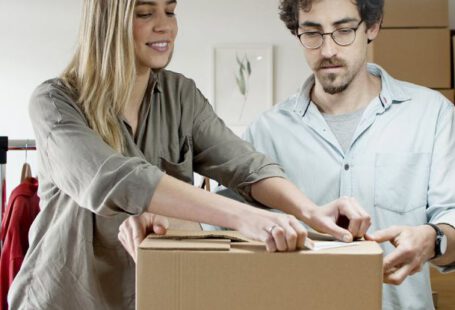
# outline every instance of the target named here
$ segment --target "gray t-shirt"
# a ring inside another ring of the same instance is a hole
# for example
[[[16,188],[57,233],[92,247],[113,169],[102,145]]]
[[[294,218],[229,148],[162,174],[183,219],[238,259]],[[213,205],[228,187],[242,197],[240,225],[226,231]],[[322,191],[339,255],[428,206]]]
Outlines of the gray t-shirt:
[[[85,117],[73,96],[60,80],[50,80],[39,86],[31,98],[30,113],[36,138],[40,165],[39,178],[40,213],[30,229],[30,246],[21,268],[10,289],[9,300],[10,309],[121,309],[135,309],[135,264],[117,238],[120,224],[130,215],[136,215],[146,211],[156,187],[164,173],[191,183],[194,171],[207,176],[235,190],[251,200],[250,185],[264,178],[285,175],[279,167],[232,133],[216,115],[210,105],[192,81],[179,74],[164,70],[150,80],[149,87],[141,107],[137,135],[133,138],[130,126],[123,121],[120,126],[126,142],[126,154],[119,154],[103,141],[100,136],[89,127]]]
[[[363,114],[365,110],[365,107],[361,109],[354,112],[345,114],[337,115],[330,115],[322,112],[322,114],[325,120],[337,139],[344,152],[348,150],[352,141],[352,138]]]

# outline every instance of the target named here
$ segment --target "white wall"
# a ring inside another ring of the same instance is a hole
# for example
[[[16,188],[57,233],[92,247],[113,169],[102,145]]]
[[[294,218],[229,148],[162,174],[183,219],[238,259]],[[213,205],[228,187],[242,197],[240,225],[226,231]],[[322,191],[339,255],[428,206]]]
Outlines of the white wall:
[[[59,74],[69,60],[75,45],[82,0],[43,0],[37,1],[15,0],[0,0],[0,135],[6,135],[13,139],[34,138],[28,115],[27,108],[30,95],[35,87],[43,81]],[[297,89],[309,72],[304,61],[301,48],[285,28],[277,16],[278,0],[179,0],[177,12],[180,28],[174,59],[169,67],[173,70],[178,71],[194,79],[204,94],[211,100],[213,96],[212,83],[212,46],[222,43],[266,43],[275,45],[275,81],[274,92],[275,102],[281,101]],[[21,166],[24,160],[24,152],[9,152],[7,172],[9,192],[18,182]],[[455,0],[450,0],[450,27],[455,29]],[[37,170],[33,153],[29,153],[28,157],[35,171]]]
[[[34,137],[27,110],[30,96],[35,87],[44,80],[57,76],[63,69],[70,58],[75,44],[78,29],[81,0],[42,0],[38,1],[18,0],[0,0],[0,132],[0,136],[7,136],[13,139],[26,139]],[[25,152],[8,152],[7,179],[7,195],[19,183],[21,167],[25,159]],[[32,171],[37,171],[35,152],[28,152],[28,159],[32,166]]]

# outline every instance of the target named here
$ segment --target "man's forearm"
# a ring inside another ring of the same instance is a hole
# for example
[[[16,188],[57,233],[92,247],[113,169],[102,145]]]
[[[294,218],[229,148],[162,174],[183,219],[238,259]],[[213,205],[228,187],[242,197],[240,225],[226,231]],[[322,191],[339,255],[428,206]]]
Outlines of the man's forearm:
[[[310,211],[317,206],[310,200],[293,184],[289,181],[285,179],[277,177],[268,178],[255,183],[251,186],[251,192],[254,199],[263,204],[271,208],[278,209],[288,214],[292,214],[297,218],[304,221],[308,220],[310,216]]]

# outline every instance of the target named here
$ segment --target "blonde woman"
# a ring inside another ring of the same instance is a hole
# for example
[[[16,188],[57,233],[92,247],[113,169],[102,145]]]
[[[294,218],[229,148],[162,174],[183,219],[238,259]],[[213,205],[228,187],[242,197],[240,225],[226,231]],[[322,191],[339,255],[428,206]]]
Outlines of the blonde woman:
[[[307,233],[296,218],[347,241],[364,234],[369,224],[369,218],[354,200],[346,198],[318,208],[288,181],[279,167],[233,134],[214,113],[210,105],[190,79],[164,69],[171,59],[177,30],[175,11],[176,0],[84,0],[79,45],[72,61],[60,78],[47,81],[38,87],[31,99],[30,112],[37,140],[41,170],[39,174],[40,182],[41,212],[30,232],[30,247],[20,272],[14,282],[9,295],[10,309],[134,309],[135,301],[135,248],[149,230],[164,234],[166,219],[153,214],[204,222],[236,229],[251,238],[264,241],[269,251],[291,251],[303,246]],[[217,180],[248,198],[293,215],[270,213],[190,186],[194,171]],[[341,213],[352,219],[348,231],[335,224]]]

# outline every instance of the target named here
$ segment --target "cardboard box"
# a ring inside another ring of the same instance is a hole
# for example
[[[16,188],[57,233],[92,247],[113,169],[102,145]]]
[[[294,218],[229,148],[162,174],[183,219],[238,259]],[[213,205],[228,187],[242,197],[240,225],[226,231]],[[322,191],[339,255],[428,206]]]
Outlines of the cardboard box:
[[[450,43],[449,29],[383,29],[376,40],[370,44],[369,51],[369,57],[371,61],[380,65],[386,69],[394,78],[433,88],[448,89],[452,88],[451,83],[451,66]]]
[[[447,98],[453,103],[455,103],[455,93],[454,89],[435,89],[437,90]]]
[[[455,89],[455,34],[453,34],[452,39],[452,85]]]
[[[385,0],[384,9],[384,15],[383,28],[404,28],[427,27],[438,27],[447,28],[449,25],[448,0]]]
[[[358,242],[346,247],[317,251],[304,251],[289,253],[266,253],[264,244],[247,240],[235,232],[197,232],[193,233],[169,231],[168,240],[152,235],[143,241],[138,250],[136,285],[136,309],[141,310],[182,310],[233,310],[320,309],[328,310],[359,309],[380,310],[382,302],[382,264],[383,258],[381,249],[375,242]]]
[[[438,271],[434,268],[430,268],[431,282],[432,289],[438,294],[437,301],[438,310],[453,309],[455,304],[455,273],[449,273],[443,274]]]

